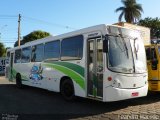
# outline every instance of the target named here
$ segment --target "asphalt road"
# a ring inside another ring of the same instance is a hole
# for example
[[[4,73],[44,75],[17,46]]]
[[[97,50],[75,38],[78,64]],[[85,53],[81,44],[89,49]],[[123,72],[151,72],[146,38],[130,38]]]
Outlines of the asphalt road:
[[[160,119],[160,93],[154,93],[150,94],[146,97],[134,99],[115,102],[108,103],[104,103],[92,100],[82,98],[78,98],[74,101],[73,102],[69,102],[65,101],[59,93],[52,92],[45,90],[37,88],[30,87],[26,87],[22,89],[17,88],[15,84],[8,82],[4,77],[0,77],[0,112],[1,116],[0,117],[2,120],[6,120],[8,119],[6,118],[11,118],[7,120],[41,120],[65,119],[100,119],[109,120],[134,118],[135,119],[146,118],[144,119],[150,118],[154,118],[154,120]]]

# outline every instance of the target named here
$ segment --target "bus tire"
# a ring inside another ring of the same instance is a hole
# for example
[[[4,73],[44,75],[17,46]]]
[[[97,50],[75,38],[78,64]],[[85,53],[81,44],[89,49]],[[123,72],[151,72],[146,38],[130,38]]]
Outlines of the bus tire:
[[[20,73],[19,75],[18,73],[16,76],[16,86],[19,88],[23,88],[21,77]]]
[[[69,101],[73,101],[75,99],[75,95],[73,83],[70,79],[65,79],[67,80],[62,81],[60,88],[61,95],[63,96],[65,100]]]

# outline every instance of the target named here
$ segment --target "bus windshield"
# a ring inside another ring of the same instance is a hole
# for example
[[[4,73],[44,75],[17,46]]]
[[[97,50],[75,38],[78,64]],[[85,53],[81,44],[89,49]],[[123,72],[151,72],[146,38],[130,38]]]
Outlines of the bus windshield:
[[[146,61],[145,63],[146,59],[146,56],[143,55],[145,54],[146,55],[144,47],[143,43],[141,39],[141,37],[137,37],[133,39],[130,39],[130,41],[133,53],[135,68],[135,72],[138,73],[142,73],[146,71],[147,70]]]
[[[109,50],[108,54],[109,58],[108,57],[109,66],[108,64],[109,69],[117,72],[129,73],[133,73],[134,69],[133,57],[131,48],[130,44],[130,40],[127,38],[123,38],[119,36],[108,36],[109,44]]]
[[[143,41],[141,35],[142,33],[140,31],[128,29],[122,28],[118,29],[120,30],[122,35],[125,36],[127,36],[130,40],[131,47],[133,56],[134,64],[134,69],[135,73],[142,73],[146,72],[147,68],[146,63],[146,55]]]
[[[108,36],[109,43],[108,60],[108,65],[109,69],[116,72],[129,73],[134,73],[132,72],[138,73],[142,73],[146,71],[146,64],[145,59],[146,59],[144,55],[145,55],[145,51],[144,46],[142,40],[141,41],[139,37],[133,39],[133,38],[124,37],[118,36]]]

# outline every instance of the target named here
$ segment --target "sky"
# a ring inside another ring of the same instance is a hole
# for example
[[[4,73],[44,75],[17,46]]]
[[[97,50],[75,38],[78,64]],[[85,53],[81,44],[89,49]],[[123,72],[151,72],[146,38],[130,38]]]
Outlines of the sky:
[[[0,0],[0,42],[2,42],[5,46],[6,47],[13,47],[14,44],[18,37],[18,15],[21,14],[21,37],[22,37],[36,30],[40,30],[48,32],[53,36],[69,32],[83,28],[100,24],[110,24],[117,23],[120,12],[118,13],[115,12],[115,9],[121,6],[122,6],[121,0]],[[159,13],[160,9],[159,4],[160,4],[160,0],[137,0],[137,3],[141,4],[144,12],[142,14],[142,20],[146,17],[153,17],[151,18],[159,17],[160,19],[160,15]]]

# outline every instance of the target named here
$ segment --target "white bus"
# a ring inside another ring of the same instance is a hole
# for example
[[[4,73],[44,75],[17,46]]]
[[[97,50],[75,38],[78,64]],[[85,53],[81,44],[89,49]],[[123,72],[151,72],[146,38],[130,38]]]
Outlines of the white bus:
[[[56,36],[52,36],[31,42],[25,44],[20,47],[16,47],[12,49],[8,50],[9,58],[9,62],[7,72],[8,77],[10,81],[15,81],[17,86],[21,87],[24,85],[32,86],[49,90],[51,91],[60,92],[66,100],[72,100],[76,96],[84,97],[102,101],[104,102],[115,101],[146,96],[148,91],[147,72],[145,52],[144,45],[139,33],[135,31],[118,26],[110,25],[105,25],[103,24]]]

